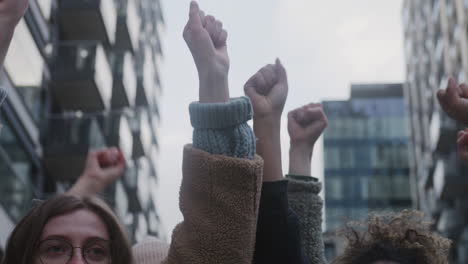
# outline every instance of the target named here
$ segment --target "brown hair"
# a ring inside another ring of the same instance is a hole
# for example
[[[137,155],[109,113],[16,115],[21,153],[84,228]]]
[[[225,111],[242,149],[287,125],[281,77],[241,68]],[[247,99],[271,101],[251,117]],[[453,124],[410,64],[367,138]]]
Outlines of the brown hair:
[[[370,264],[375,262],[384,260],[397,262],[401,264],[447,264],[451,241],[435,233],[430,230],[431,223],[423,221],[424,217],[422,212],[405,210],[399,213],[375,213],[371,214],[366,221],[350,223],[339,233],[344,236],[349,241],[344,253],[333,261],[332,264]]]
[[[131,247],[126,234],[117,217],[107,205],[104,201],[96,197],[86,198],[79,198],[72,196],[62,195],[58,195],[46,201],[34,208],[17,224],[10,237],[7,244],[4,258],[1,264],[28,264],[33,263],[37,248],[44,227],[50,219],[56,216],[64,215],[80,209],[87,209],[99,216],[106,225],[112,242],[111,251],[111,259],[113,264],[134,264],[132,254]]]

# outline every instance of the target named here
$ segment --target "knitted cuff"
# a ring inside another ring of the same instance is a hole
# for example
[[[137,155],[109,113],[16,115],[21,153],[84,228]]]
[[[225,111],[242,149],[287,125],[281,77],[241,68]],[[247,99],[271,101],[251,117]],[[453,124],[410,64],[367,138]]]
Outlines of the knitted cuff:
[[[191,103],[189,107],[191,122],[192,126],[196,129],[220,129],[239,125],[248,121],[252,118],[253,111],[249,97],[245,97],[234,98],[225,103],[201,103],[197,102]]]
[[[233,99],[227,103],[216,103],[210,104],[192,103],[189,108],[190,112],[192,126],[194,127],[193,136],[193,146],[198,149],[205,151],[211,154],[216,154],[239,158],[253,159],[255,152],[255,137],[253,131],[246,122],[252,118],[252,109],[250,101],[247,97]]]
[[[292,175],[287,174],[286,177],[289,181],[289,192],[304,192],[316,194],[319,194],[322,189],[322,185],[321,182],[319,182],[317,178],[308,176]]]

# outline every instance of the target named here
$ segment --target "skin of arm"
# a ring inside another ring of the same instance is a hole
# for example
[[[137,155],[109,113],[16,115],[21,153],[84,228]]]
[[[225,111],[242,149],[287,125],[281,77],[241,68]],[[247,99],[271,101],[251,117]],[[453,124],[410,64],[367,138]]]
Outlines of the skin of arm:
[[[278,59],[275,64],[271,64],[264,67],[248,80],[244,87],[245,94],[251,99],[254,111],[253,124],[254,128],[254,132],[257,138],[257,154],[264,159],[264,176],[263,181],[268,182],[282,180],[283,178],[281,158],[280,131],[281,123],[280,121],[286,99],[287,99],[288,89],[287,75],[285,69]]]
[[[0,0],[0,56],[0,67],[2,67],[12,38],[14,33],[15,28],[21,18],[22,18],[26,11],[28,6],[28,0]]]
[[[199,76],[199,99],[200,103],[205,103],[228,102],[229,98],[228,76],[230,64],[227,48],[227,39],[228,35],[227,31],[223,29],[223,24],[211,15],[205,16],[205,14],[199,7],[197,3],[193,1],[190,7],[189,20],[184,30],[183,36],[192,54]]]
[[[315,143],[328,125],[328,120],[320,104],[309,104],[307,105],[292,111],[288,114],[288,131],[290,138],[289,167],[289,174],[294,175],[311,176],[311,160]]]
[[[103,192],[105,188],[124,175],[125,167],[125,160],[121,152],[116,148],[108,148],[110,149],[105,149],[89,152],[83,173],[69,191],[67,191],[67,194],[79,197],[88,197],[96,195]]]

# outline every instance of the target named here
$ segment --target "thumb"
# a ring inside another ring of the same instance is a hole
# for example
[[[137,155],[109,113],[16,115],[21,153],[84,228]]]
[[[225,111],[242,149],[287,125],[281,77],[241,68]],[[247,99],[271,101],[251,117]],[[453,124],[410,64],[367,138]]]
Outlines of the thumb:
[[[245,95],[249,97],[252,101],[257,101],[261,96],[258,92],[256,88],[258,85],[258,73],[254,75],[246,82],[246,83],[244,86],[244,91]]]
[[[198,4],[196,1],[192,1],[190,4],[189,19],[189,24],[191,24],[195,26],[202,26],[202,23],[200,15],[200,9]]]
[[[254,86],[248,86],[244,87],[245,96],[249,97],[252,102],[259,102],[257,101],[262,100],[262,96],[257,92]]]
[[[448,101],[448,103],[452,104],[455,103],[460,95],[459,96],[459,91],[457,87],[457,85],[454,79],[450,77],[448,86],[446,90],[446,94]]]

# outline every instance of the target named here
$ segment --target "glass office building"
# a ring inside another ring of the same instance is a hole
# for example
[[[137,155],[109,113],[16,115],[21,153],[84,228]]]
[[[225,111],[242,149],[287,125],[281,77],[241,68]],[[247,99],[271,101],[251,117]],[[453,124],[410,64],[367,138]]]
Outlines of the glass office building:
[[[364,219],[369,212],[385,210],[397,211],[412,207],[409,176],[407,119],[405,109],[402,84],[367,84],[363,85],[351,85],[351,98],[347,101],[326,101],[322,103],[329,120],[329,126],[324,133],[325,189],[325,198],[326,230],[330,231],[342,228],[347,221]]]
[[[66,0],[31,0],[29,9],[17,28],[3,69],[0,73],[0,85],[8,91],[8,97],[0,111],[0,121],[2,126],[0,134],[0,253],[4,249],[9,233],[17,221],[30,209],[32,198],[44,198],[56,192],[63,192],[75,181],[82,171],[87,152],[92,149],[109,146],[118,146],[127,158],[128,168],[125,176],[107,191],[105,196],[126,225],[133,239],[139,240],[148,235],[161,236],[157,205],[154,195],[157,187],[156,159],[158,154],[157,132],[159,119],[158,99],[162,89],[158,72],[162,55],[161,38],[164,24],[160,0],[100,0],[88,1]]]

